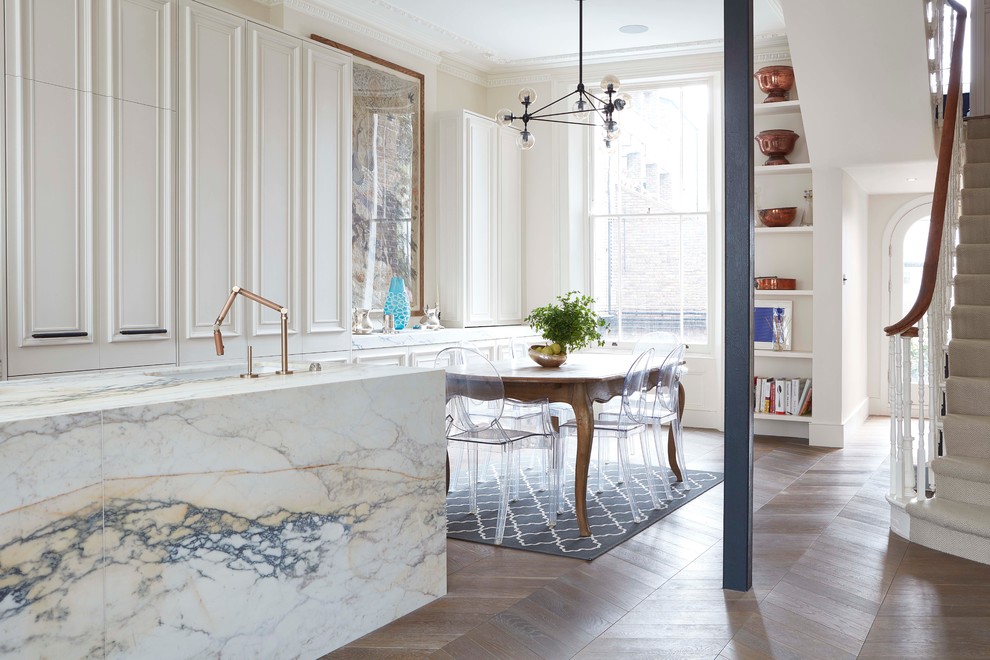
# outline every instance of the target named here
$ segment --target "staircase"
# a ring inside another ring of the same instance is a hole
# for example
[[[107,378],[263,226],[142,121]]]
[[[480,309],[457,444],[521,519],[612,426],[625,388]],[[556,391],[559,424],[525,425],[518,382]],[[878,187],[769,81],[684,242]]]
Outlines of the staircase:
[[[943,419],[944,455],[933,459],[930,466],[935,474],[936,491],[933,499],[912,501],[905,506],[911,518],[909,539],[927,547],[990,565],[990,116],[966,120],[965,164],[963,172],[962,204],[954,281],[954,302],[951,312],[952,339],[949,343],[949,376],[946,382],[946,414]]]

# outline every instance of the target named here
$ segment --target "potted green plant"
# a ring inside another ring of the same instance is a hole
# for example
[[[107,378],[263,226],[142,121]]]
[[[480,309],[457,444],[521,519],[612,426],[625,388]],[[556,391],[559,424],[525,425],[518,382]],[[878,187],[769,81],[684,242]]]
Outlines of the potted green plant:
[[[604,345],[603,335],[609,324],[593,310],[594,299],[577,291],[571,291],[561,296],[557,296],[556,302],[532,310],[525,320],[532,328],[540,333],[547,342],[546,346],[532,346],[529,350],[530,357],[542,366],[560,366],[566,359],[568,352],[579,350],[594,343],[600,346]]]

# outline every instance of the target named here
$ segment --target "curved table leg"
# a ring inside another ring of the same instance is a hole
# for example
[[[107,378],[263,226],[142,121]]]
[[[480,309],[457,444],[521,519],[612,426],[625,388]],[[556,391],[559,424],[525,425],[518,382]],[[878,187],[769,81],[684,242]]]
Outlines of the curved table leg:
[[[594,425],[592,402],[585,386],[576,386],[572,396],[571,405],[574,411],[577,430],[577,454],[575,468],[575,512],[579,527],[580,536],[585,537],[591,536],[587,518],[586,496],[587,492],[587,482],[593,443]]]
[[[668,427],[668,455],[669,463],[676,477],[678,482],[683,482],[685,478],[677,461],[673,425]],[[678,383],[678,421],[682,421],[685,404],[685,392],[682,384]]]

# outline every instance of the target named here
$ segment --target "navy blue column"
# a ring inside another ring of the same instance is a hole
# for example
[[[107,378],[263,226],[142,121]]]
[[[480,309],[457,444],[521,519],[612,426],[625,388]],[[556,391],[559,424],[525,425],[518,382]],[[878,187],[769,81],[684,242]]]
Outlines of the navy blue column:
[[[753,459],[753,415],[751,402],[753,383],[753,343],[754,209],[753,105],[754,101],[753,0],[724,0],[724,36],[725,232],[725,308],[725,390],[724,403],[725,447],[723,588],[747,592],[752,587]]]

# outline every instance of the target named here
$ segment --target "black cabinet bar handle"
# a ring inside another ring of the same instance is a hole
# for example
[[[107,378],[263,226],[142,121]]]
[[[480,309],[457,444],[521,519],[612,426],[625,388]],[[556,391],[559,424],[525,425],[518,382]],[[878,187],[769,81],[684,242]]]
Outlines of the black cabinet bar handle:
[[[158,334],[166,334],[168,331],[164,328],[151,328],[147,329],[129,329],[121,330],[120,333],[122,335],[135,335]]]
[[[36,339],[61,338],[88,337],[88,333],[83,331],[71,331],[69,332],[49,332],[33,333],[31,336]]]

